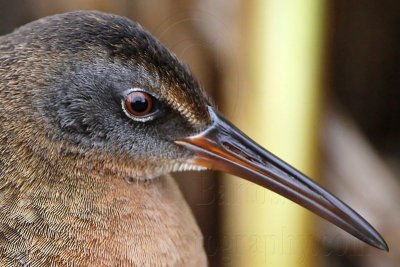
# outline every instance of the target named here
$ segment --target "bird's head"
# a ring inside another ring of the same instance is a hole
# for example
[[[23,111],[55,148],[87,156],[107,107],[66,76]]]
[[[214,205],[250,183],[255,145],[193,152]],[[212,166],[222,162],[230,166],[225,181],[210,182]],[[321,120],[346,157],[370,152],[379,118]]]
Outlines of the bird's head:
[[[143,28],[127,19],[111,15],[93,12],[76,12],[43,19],[21,28],[14,34],[22,44],[20,52],[33,51],[37,61],[31,60],[25,67],[35,70],[30,75],[35,87],[27,98],[29,103],[19,103],[21,108],[32,107],[43,118],[39,127],[45,130],[50,154],[58,154],[60,159],[81,158],[90,159],[95,169],[109,168],[109,173],[139,179],[153,179],[171,171],[206,168],[226,171],[270,189],[313,211],[353,235],[375,247],[387,250],[387,245],[377,232],[361,217],[349,207],[301,173],[258,145],[220,115],[210,102],[187,67],[183,64]]]

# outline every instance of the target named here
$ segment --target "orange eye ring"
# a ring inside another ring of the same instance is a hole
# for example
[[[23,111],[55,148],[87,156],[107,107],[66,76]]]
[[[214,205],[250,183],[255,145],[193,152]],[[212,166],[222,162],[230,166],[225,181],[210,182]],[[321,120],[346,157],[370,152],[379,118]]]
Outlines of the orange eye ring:
[[[153,98],[150,94],[140,91],[133,91],[128,95],[124,101],[125,108],[127,112],[131,115],[135,117],[144,117],[148,115],[152,112],[153,108]]]

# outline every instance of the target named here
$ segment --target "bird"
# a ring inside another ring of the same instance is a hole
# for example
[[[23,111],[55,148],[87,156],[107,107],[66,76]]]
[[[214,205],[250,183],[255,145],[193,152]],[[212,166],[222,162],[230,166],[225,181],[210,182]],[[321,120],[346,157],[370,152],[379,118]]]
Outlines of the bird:
[[[188,67],[139,24],[125,17],[94,11],[75,11],[43,18],[27,24],[0,38],[0,266],[208,266],[202,235],[190,210],[170,173],[180,171],[212,169],[231,173],[278,193],[306,208],[374,247],[388,251],[388,246],[379,233],[364,219],[347,205],[318,185],[305,175],[253,141],[220,114]]]

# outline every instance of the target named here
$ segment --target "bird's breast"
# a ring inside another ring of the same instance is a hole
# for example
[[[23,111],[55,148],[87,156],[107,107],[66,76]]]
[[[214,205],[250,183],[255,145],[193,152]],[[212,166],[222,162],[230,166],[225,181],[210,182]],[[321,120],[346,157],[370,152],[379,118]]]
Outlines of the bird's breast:
[[[174,181],[171,177],[163,177],[145,183],[141,182],[128,183],[122,179],[114,178],[101,186],[95,184],[93,188],[64,188],[61,184],[44,186],[27,191],[21,196],[3,189],[0,197],[8,208],[2,210],[0,216],[0,233],[7,238],[0,240],[0,253],[4,255],[0,263],[33,263],[45,262],[53,266],[205,266],[206,262],[201,234],[188,207]]]

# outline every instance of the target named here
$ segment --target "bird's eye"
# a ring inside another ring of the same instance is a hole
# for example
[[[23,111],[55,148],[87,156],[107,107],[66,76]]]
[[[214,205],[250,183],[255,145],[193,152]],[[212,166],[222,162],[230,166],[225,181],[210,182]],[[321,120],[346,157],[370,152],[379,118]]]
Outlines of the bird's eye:
[[[157,111],[155,107],[156,99],[151,95],[145,92],[141,91],[133,91],[129,93],[123,101],[123,105],[124,109],[128,116],[136,120],[142,121],[146,121],[152,118],[151,114],[152,115]]]
[[[135,92],[130,93],[125,100],[125,105],[127,110],[131,115],[138,116],[145,116],[149,114],[152,110],[153,102],[152,96],[146,93],[138,91],[133,91]]]

